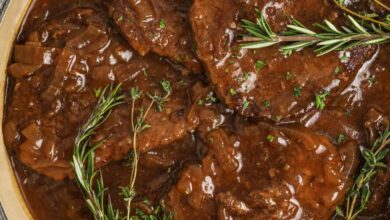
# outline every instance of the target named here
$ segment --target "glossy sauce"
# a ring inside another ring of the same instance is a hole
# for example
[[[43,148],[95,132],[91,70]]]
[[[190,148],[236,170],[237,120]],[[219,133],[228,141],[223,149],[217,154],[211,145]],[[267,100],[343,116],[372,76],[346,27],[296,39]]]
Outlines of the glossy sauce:
[[[7,99],[4,136],[22,191],[35,219],[93,219],[74,180],[69,162],[73,148],[73,142],[80,126],[89,115],[96,101],[94,90],[110,83],[122,83],[125,91],[134,85],[149,93],[162,93],[158,83],[166,78],[173,84],[173,94],[162,112],[153,111],[147,121],[153,126],[141,134],[138,143],[141,155],[135,206],[142,209],[145,198],[156,204],[161,202],[175,215],[176,219],[334,219],[334,210],[350,187],[361,162],[359,149],[372,143],[378,128],[389,124],[390,110],[390,45],[362,47],[317,58],[308,48],[287,58],[280,55],[276,48],[257,50],[238,49],[239,19],[253,16],[253,7],[261,8],[276,32],[288,24],[282,13],[292,14],[307,24],[327,18],[340,23],[340,12],[322,2],[290,0],[270,1],[217,0],[172,1],[144,0],[131,1],[69,0],[61,1],[35,0],[16,42],[8,74]],[[93,142],[109,136],[108,140],[96,153],[96,165],[102,168],[105,182],[115,206],[124,211],[124,203],[118,187],[128,185],[131,168],[130,164],[131,156],[130,102],[127,98],[125,104],[115,109],[98,131]],[[390,219],[390,168],[380,170],[372,184],[373,196],[360,219]],[[323,89],[331,92],[324,110],[317,110],[313,103],[314,94]],[[303,95],[297,98],[292,95],[295,85],[303,85]],[[250,100],[252,106],[246,111],[240,108],[244,97]],[[258,72],[254,63],[259,60],[267,61],[267,66]],[[228,91],[233,85],[240,96],[231,96]],[[147,106],[149,100],[145,97],[136,106]],[[364,2],[359,1],[354,8],[367,8]],[[161,19],[168,21],[166,30],[160,26]],[[313,9],[308,11],[303,8],[305,4],[313,4]],[[272,104],[266,109],[262,103],[268,100]],[[293,75],[293,79],[286,80],[287,71]],[[341,73],[334,74],[335,67],[341,67]],[[345,55],[349,57],[346,63],[339,58]],[[207,72],[202,74],[201,62]],[[390,154],[385,161],[390,162]]]

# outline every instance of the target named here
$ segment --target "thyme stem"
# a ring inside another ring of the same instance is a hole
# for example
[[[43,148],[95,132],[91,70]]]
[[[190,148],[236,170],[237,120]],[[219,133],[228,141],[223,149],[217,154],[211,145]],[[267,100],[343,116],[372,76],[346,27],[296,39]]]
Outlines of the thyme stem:
[[[141,109],[139,114],[136,120],[134,120],[135,116],[135,102],[141,98],[142,92],[137,88],[131,88],[130,93],[132,101],[131,108],[131,125],[133,134],[132,135],[132,146],[133,152],[132,165],[132,169],[130,177],[129,186],[122,188],[122,193],[124,196],[127,203],[127,213],[126,220],[131,220],[131,205],[132,201],[136,195],[135,183],[137,178],[139,157],[138,153],[137,138],[138,134],[144,130],[150,127],[145,121],[153,106],[156,104],[157,110],[159,111],[163,109],[163,104],[168,98],[171,94],[171,85],[169,81],[161,80],[161,85],[165,94],[163,97],[157,95],[153,95],[148,94],[148,96],[151,100],[145,112]]]
[[[138,164],[139,158],[138,160],[137,143],[137,135],[140,131],[141,133],[142,126],[137,126],[134,122],[133,120],[134,116],[135,101],[136,100],[132,99],[132,106],[131,113],[133,132],[132,145],[133,151],[132,170],[130,180],[129,189],[131,192],[135,192],[135,184],[137,176],[138,170]],[[130,220],[131,212],[131,204],[133,197],[132,197],[128,199],[127,204],[127,220]],[[143,116],[143,120],[145,120],[149,112],[155,101],[153,99],[149,105],[147,110]]]

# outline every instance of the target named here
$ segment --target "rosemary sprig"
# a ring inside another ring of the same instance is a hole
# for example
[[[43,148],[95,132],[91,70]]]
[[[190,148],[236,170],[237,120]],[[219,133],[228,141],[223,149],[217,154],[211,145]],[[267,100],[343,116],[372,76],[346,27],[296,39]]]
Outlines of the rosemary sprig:
[[[311,30],[295,19],[292,19],[292,24],[288,25],[286,31],[279,34],[274,33],[266,20],[259,10],[257,10],[258,16],[255,23],[248,20],[242,20],[242,27],[248,32],[249,36],[243,36],[241,47],[249,49],[255,49],[267,47],[282,43],[287,43],[279,48],[283,55],[290,55],[295,51],[297,51],[307,47],[313,46],[317,47],[314,51],[319,56],[326,54],[333,51],[344,50],[361,45],[376,45],[388,43],[390,42],[390,33],[384,31],[382,26],[371,23],[371,26],[365,26],[361,24],[351,16],[347,16],[350,24],[347,28],[346,26],[337,27],[329,21],[325,19],[323,23],[313,24],[321,31],[318,32]]]
[[[162,80],[160,83],[164,92],[164,96],[160,96],[156,94],[152,95],[148,94],[147,95],[151,100],[149,105],[145,112],[141,108],[137,117],[134,121],[135,115],[135,105],[136,101],[142,97],[142,92],[139,88],[135,87],[130,89],[130,94],[132,102],[131,105],[131,124],[133,133],[132,136],[132,145],[133,151],[132,166],[132,170],[130,178],[130,182],[128,186],[122,188],[122,194],[126,203],[127,207],[127,215],[126,219],[129,220],[131,219],[131,204],[136,195],[135,184],[137,175],[139,158],[137,150],[137,135],[151,126],[145,122],[147,116],[151,109],[154,104],[156,104],[157,111],[162,112],[164,108],[163,103],[167,101],[172,92],[171,83],[166,80]]]
[[[379,137],[373,144],[371,149],[364,148],[362,151],[362,155],[365,161],[363,166],[352,187],[346,196],[346,201],[345,199],[344,206],[345,210],[338,206],[336,209],[336,213],[340,216],[348,220],[352,220],[356,218],[361,212],[365,210],[367,203],[371,197],[371,190],[369,185],[372,179],[373,179],[380,168],[386,168],[386,165],[383,161],[389,151],[387,147],[390,143],[390,130],[386,129],[385,131],[381,132]]]
[[[101,90],[96,90],[96,96],[98,97],[98,101],[92,113],[85,124],[81,128],[76,138],[73,154],[72,161],[71,163],[75,173],[77,183],[82,190],[87,204],[94,217],[97,220],[116,220],[120,219],[120,215],[119,211],[114,209],[109,198],[106,206],[105,201],[105,194],[106,190],[100,170],[96,170],[94,165],[95,151],[101,144],[104,140],[92,145],[90,141],[96,130],[101,124],[105,122],[114,107],[123,103],[124,96],[119,94],[121,89],[121,85],[119,85],[114,88],[108,86]]]

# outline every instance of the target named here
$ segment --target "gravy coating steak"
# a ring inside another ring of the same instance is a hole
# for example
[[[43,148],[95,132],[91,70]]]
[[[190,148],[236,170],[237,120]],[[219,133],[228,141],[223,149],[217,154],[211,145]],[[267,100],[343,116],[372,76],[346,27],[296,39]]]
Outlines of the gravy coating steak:
[[[75,9],[44,24],[38,31],[30,33],[27,37],[25,44],[15,46],[13,59],[17,62],[9,67],[8,71],[14,78],[13,98],[9,99],[8,118],[5,124],[5,139],[22,163],[35,170],[56,179],[62,179],[73,174],[69,161],[73,153],[74,140],[80,127],[89,116],[96,101],[95,90],[111,83],[122,83],[123,91],[126,95],[131,87],[138,87],[143,93],[142,99],[137,102],[135,111],[138,115],[138,109],[146,109],[151,101],[147,94],[157,94],[162,96],[164,92],[160,82],[167,79],[172,85],[172,95],[164,104],[164,109],[160,112],[153,107],[146,120],[151,127],[138,136],[137,149],[142,153],[171,143],[184,137],[196,128],[198,120],[187,118],[187,112],[191,106],[191,98],[187,91],[196,79],[184,76],[170,64],[153,55],[142,57],[135,54],[115,31],[92,9]],[[99,167],[113,160],[119,160],[126,156],[132,148],[132,135],[130,118],[131,102],[128,97],[125,103],[114,110],[106,122],[97,132],[93,141],[97,141],[108,138],[96,152],[96,162]]]
[[[201,164],[191,165],[184,169],[176,186],[172,189],[167,198],[167,204],[175,214],[177,219],[208,219],[329,219],[337,204],[342,201],[343,197],[351,183],[348,179],[351,165],[345,166],[345,159],[325,136],[318,135],[305,128],[283,128],[270,126],[262,123],[256,124],[238,122],[236,133],[221,129],[217,129],[210,132],[206,140],[209,147],[209,151],[206,157],[202,159]]]
[[[352,81],[361,67],[373,57],[376,51],[375,47],[355,48],[349,51],[334,52],[318,58],[309,48],[287,57],[281,54],[277,47],[265,48],[254,50],[242,49],[239,42],[240,34],[246,33],[240,28],[242,19],[249,19],[254,20],[256,16],[255,8],[259,8],[276,33],[282,31],[289,22],[287,15],[292,16],[308,26],[326,19],[336,22],[341,15],[336,9],[322,1],[315,2],[298,0],[290,1],[271,1],[195,0],[190,11],[190,20],[197,48],[197,55],[204,64],[212,84],[219,96],[229,107],[237,110],[246,116],[266,118],[277,120],[298,115],[315,108],[316,95],[321,94],[326,91],[330,93],[325,101],[330,101],[339,95]],[[311,10],[303,10],[310,4]]]
[[[196,73],[200,73],[202,69],[201,65],[195,57],[193,50],[194,45],[191,34],[190,27],[187,17],[187,12],[190,1],[158,0],[112,0],[104,2],[108,7],[109,14],[115,24],[119,29],[122,34],[130,44],[139,54],[144,55],[151,51],[161,56],[166,57],[175,63],[183,64],[187,69]]]

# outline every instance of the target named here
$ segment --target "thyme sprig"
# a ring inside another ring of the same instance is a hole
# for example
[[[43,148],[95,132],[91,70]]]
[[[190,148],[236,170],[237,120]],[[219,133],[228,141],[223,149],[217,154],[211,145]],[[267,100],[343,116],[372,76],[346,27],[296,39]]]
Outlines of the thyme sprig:
[[[120,219],[120,215],[119,211],[114,209],[109,198],[107,204],[105,204],[106,197],[105,194],[106,190],[100,170],[95,169],[94,161],[95,155],[95,150],[101,145],[104,140],[94,144],[90,143],[92,137],[99,126],[106,121],[113,108],[123,103],[124,95],[120,95],[121,86],[120,84],[114,88],[112,86],[108,86],[101,90],[96,90],[96,96],[98,100],[97,104],[87,121],[81,128],[76,138],[75,143],[72,160],[71,163],[74,170],[77,183],[82,190],[87,204],[95,219],[98,220],[116,220]]]
[[[371,23],[371,25],[363,25],[352,17],[348,15],[347,17],[350,24],[348,27],[344,26],[338,27],[326,19],[321,23],[314,24],[315,27],[319,29],[319,32],[309,29],[297,20],[292,18],[292,24],[287,25],[287,30],[279,34],[274,33],[265,18],[260,11],[257,10],[258,17],[255,22],[247,20],[242,20],[242,27],[248,32],[248,36],[243,36],[241,47],[249,49],[255,49],[267,47],[282,43],[287,43],[279,48],[283,55],[290,55],[294,52],[310,46],[314,46],[317,48],[313,51],[319,56],[335,51],[344,50],[361,45],[376,45],[388,43],[390,42],[390,33],[384,31],[382,26]]]
[[[160,83],[165,94],[162,96],[156,94],[152,95],[148,94],[146,95],[152,100],[144,113],[142,107],[139,111],[137,118],[135,120],[135,104],[142,96],[142,91],[138,87],[130,88],[130,96],[132,101],[131,106],[131,114],[132,138],[133,157],[132,160],[132,169],[130,178],[130,182],[128,186],[122,188],[122,196],[123,196],[127,206],[127,214],[126,219],[129,220],[131,219],[131,204],[136,195],[135,184],[137,176],[139,156],[137,150],[137,135],[146,129],[150,128],[152,125],[147,124],[145,120],[151,109],[153,105],[156,105],[157,111],[162,112],[164,108],[163,103],[167,101],[172,91],[171,83],[166,80],[162,80]]]
[[[344,203],[344,211],[339,205],[336,209],[336,213],[340,216],[348,220],[352,220],[356,218],[361,212],[365,210],[367,203],[371,197],[371,190],[369,185],[371,181],[375,176],[379,169],[388,167],[384,162],[383,162],[385,158],[389,151],[390,139],[390,130],[387,128],[386,130],[380,133],[380,135],[373,144],[371,149],[365,148],[362,151],[362,155],[365,161],[365,162],[350,191],[347,193],[345,202]]]

